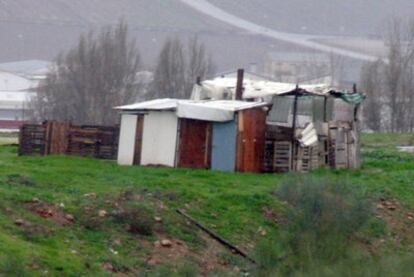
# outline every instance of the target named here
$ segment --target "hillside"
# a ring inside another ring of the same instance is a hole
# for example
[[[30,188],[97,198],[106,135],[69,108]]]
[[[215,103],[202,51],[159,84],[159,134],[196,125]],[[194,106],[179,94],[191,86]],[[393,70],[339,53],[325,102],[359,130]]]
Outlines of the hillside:
[[[306,34],[329,35],[347,35],[354,36],[383,35],[384,27],[389,19],[393,17],[404,18],[412,18],[414,15],[414,3],[409,0],[387,0],[383,1],[371,0],[351,0],[347,1],[335,0],[328,1],[314,0],[292,0],[288,1],[280,0],[260,0],[256,1],[242,0],[237,1],[225,0],[207,0],[229,12],[262,25],[281,31]]]
[[[207,276],[215,271],[220,276],[240,276],[240,270],[254,273],[256,266],[236,255],[191,224],[174,211],[178,208],[184,209],[208,228],[242,249],[264,266],[269,265],[265,257],[275,257],[269,244],[264,252],[257,252],[259,242],[277,238],[275,247],[280,250],[286,237],[283,235],[291,207],[273,193],[280,185],[293,176],[275,175],[233,174],[195,170],[135,167],[119,167],[114,162],[72,157],[17,157],[15,146],[0,146],[0,273],[9,276],[78,276],[114,274],[125,276]],[[414,243],[414,234],[410,227],[414,206],[414,189],[412,185],[414,169],[414,156],[396,152],[392,145],[412,142],[412,136],[374,135],[364,136],[364,164],[362,170],[348,171],[319,170],[306,177],[338,180],[360,187],[376,210],[376,216],[350,241],[358,248],[353,250],[352,257],[363,257],[359,253],[375,253],[374,265],[368,266],[369,256],[364,258],[345,271],[354,270],[360,273],[362,263],[366,273],[375,270],[384,270],[397,275],[405,270],[396,256],[388,263],[378,266],[375,261],[388,253],[406,253]],[[291,255],[284,263],[287,267],[296,261]]]
[[[197,34],[207,45],[217,64],[219,71],[247,65],[252,62],[259,63],[263,61],[265,53],[273,51],[301,50],[301,48],[251,34],[221,22],[194,10],[178,0],[123,0],[117,1],[105,0],[101,1],[95,0],[88,1],[76,0],[71,1],[59,0],[1,0],[0,5],[0,37],[2,41],[0,48],[0,62],[4,62],[27,59],[36,59],[51,60],[61,51],[67,49],[76,43],[78,36],[82,33],[115,23],[122,18],[130,24],[132,34],[140,47],[146,64],[150,67],[154,64],[158,51],[166,37],[177,36],[185,40]],[[373,0],[331,1],[313,1],[297,0],[292,1],[270,0],[250,1],[208,0],[212,3],[232,14],[279,31],[319,35],[380,35],[384,30],[383,26],[390,16],[397,14],[401,17],[409,17],[413,15],[412,2],[408,0],[386,1],[379,3]]]

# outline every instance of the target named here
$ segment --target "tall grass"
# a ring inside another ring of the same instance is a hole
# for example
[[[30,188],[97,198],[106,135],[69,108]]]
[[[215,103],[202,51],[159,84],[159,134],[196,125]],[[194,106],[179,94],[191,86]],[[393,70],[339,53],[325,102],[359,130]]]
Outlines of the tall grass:
[[[363,192],[353,185],[335,180],[318,178],[307,175],[288,176],[276,192],[276,196],[285,202],[287,207],[285,215],[287,224],[281,226],[278,237],[259,244],[256,256],[259,262],[258,272],[259,276],[272,276],[276,273],[287,274],[309,270],[315,265],[328,265],[337,263],[351,256],[353,251],[353,239],[371,219],[373,214],[370,203],[365,198]]]

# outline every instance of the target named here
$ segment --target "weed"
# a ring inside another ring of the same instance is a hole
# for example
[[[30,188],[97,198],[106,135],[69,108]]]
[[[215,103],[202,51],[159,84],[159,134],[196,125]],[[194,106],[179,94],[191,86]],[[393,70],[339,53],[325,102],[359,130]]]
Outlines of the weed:
[[[28,272],[26,270],[22,262],[22,259],[15,255],[12,254],[5,257],[0,257],[0,277],[16,276],[21,277],[30,276]]]
[[[33,180],[25,176],[21,176],[20,174],[10,174],[6,176],[8,177],[7,178],[6,182],[10,185],[22,185],[26,186],[31,187],[37,186],[37,183]]]
[[[118,212],[114,214],[114,218],[117,223],[124,224],[128,226],[128,230],[132,233],[140,234],[146,236],[152,235],[153,233],[155,223],[153,210],[152,210],[145,206],[141,204],[130,203],[126,203]]]
[[[287,229],[285,233],[288,245],[293,254],[299,257],[311,260],[316,257],[329,261],[333,261],[340,257],[341,253],[345,253],[351,237],[366,224],[372,216],[372,211],[370,203],[364,200],[364,195],[354,186],[345,182],[319,178],[306,177],[298,175],[298,176],[287,178],[278,190],[277,195],[292,207],[287,213]]]

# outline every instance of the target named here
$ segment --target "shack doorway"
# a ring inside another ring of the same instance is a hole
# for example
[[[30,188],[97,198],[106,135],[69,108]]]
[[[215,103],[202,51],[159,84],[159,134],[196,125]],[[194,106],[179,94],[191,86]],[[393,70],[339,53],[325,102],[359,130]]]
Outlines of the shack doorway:
[[[202,169],[210,169],[211,159],[210,151],[211,147],[211,131],[212,127],[210,122],[205,121],[188,119],[180,119],[180,136],[179,143],[178,166],[180,167]]]
[[[214,170],[231,172],[235,171],[236,161],[236,150],[237,128],[236,121],[232,121],[223,123],[214,122],[212,127],[213,131],[212,140],[212,163],[211,168]]]

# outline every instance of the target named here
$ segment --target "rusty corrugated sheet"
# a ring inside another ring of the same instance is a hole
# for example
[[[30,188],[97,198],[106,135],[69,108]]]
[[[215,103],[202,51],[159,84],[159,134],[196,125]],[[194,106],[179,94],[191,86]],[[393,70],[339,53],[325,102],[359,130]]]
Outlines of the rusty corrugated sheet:
[[[180,119],[180,135],[178,161],[178,166],[181,167],[204,169],[210,168],[211,160],[211,123],[204,121],[188,119]]]

